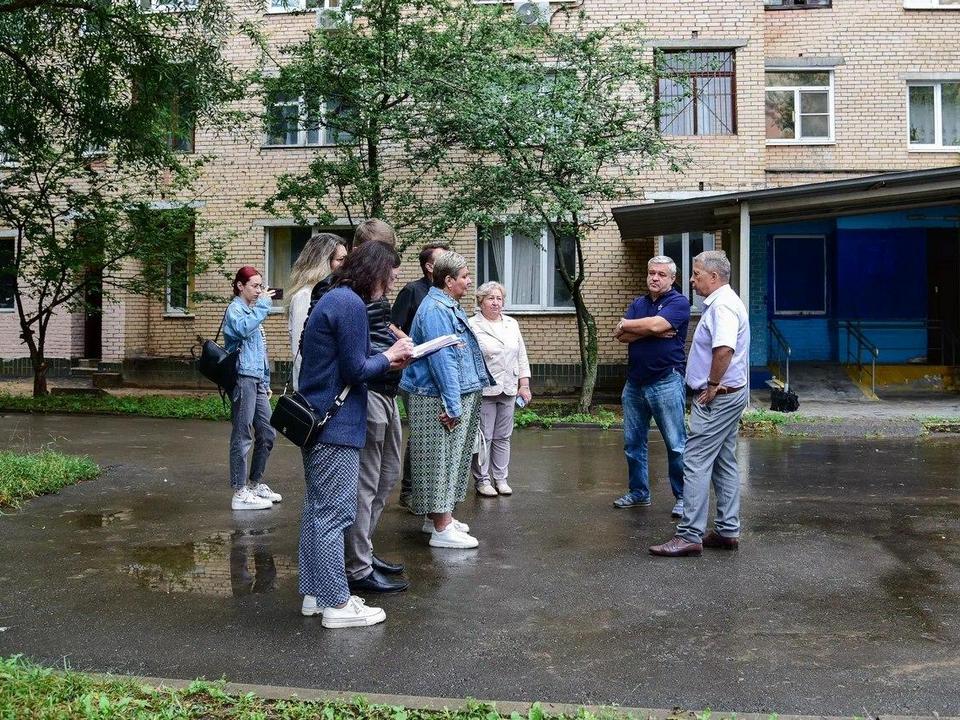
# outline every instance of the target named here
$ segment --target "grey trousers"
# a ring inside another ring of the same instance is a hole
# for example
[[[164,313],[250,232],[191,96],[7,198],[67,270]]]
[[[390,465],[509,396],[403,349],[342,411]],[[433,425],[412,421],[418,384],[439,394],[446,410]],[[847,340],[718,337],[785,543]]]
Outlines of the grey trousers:
[[[258,483],[262,479],[267,461],[276,437],[276,432],[270,424],[271,409],[267,384],[253,377],[240,376],[231,398],[232,431],[230,445],[230,477],[231,485],[234,490],[242,489],[248,482],[252,485]],[[252,445],[253,457],[248,470],[247,458]]]
[[[491,480],[495,483],[507,480],[510,455],[510,446],[514,417],[516,397],[502,393],[496,396],[484,396],[481,401],[480,414],[480,430],[489,445],[489,452],[483,463],[478,462],[479,457],[474,454],[471,465],[472,473],[476,484]]]
[[[356,518],[345,536],[346,574],[349,580],[357,580],[367,576],[372,569],[373,551],[372,540],[381,515],[389,496],[400,477],[401,471],[402,434],[399,409],[395,398],[368,390],[366,444],[360,452],[360,463]]]
[[[740,417],[749,400],[747,387],[729,395],[717,395],[709,405],[701,406],[694,401],[691,408],[690,431],[684,451],[684,513],[675,534],[690,542],[700,543],[707,526],[709,507],[709,490],[712,483],[716,497],[716,514],[714,525],[717,532],[726,537],[738,537],[740,533],[740,480],[736,459],[736,451]]]

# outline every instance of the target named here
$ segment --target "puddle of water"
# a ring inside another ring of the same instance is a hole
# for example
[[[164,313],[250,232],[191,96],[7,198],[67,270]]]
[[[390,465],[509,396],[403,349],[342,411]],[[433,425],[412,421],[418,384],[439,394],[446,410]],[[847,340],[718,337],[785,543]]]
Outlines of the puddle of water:
[[[132,516],[132,511],[129,509],[120,509],[118,510],[108,510],[97,513],[78,513],[71,511],[61,513],[61,517],[67,517],[69,522],[83,529],[91,529],[107,527],[118,522],[128,522]]]
[[[171,545],[140,545],[129,549],[134,561],[121,566],[120,571],[136,579],[140,587],[157,592],[170,593],[190,593],[221,597],[265,593],[275,590],[280,580],[296,575],[297,567],[294,561],[285,556],[275,556],[270,547],[273,528],[239,528],[232,532],[224,531],[213,534],[201,540]]]

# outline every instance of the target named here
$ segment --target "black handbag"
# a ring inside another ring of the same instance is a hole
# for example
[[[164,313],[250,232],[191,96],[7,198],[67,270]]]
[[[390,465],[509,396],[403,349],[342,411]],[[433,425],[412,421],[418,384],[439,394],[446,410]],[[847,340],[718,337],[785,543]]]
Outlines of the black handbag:
[[[337,413],[344,403],[352,387],[347,384],[324,415],[320,416],[305,398],[298,391],[288,395],[284,393],[279,399],[271,415],[270,424],[280,433],[299,447],[309,447],[314,444],[326,423]]]
[[[217,385],[222,397],[232,394],[238,380],[238,365],[241,346],[232,352],[228,352],[218,344],[219,336],[225,320],[225,313],[214,340],[197,338],[201,350],[197,356],[195,345],[191,351],[195,359],[195,365],[198,372],[206,378]]]

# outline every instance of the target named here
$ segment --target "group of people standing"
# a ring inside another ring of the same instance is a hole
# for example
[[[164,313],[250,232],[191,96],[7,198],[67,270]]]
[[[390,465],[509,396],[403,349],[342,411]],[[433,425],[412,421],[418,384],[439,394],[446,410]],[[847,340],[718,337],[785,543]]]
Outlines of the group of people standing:
[[[302,448],[306,488],[299,546],[299,579],[303,615],[321,615],[324,627],[368,626],[385,620],[384,610],[369,606],[356,593],[400,592],[408,587],[403,565],[382,559],[373,552],[373,535],[392,489],[403,474],[402,502],[412,513],[423,516],[423,530],[434,548],[472,549],[480,544],[468,525],[454,518],[455,506],[464,499],[471,474],[479,496],[511,495],[508,472],[514,406],[531,401],[529,363],[517,323],[502,313],[505,291],[498,283],[486,283],[477,290],[478,315],[469,319],[459,303],[473,284],[465,259],[442,243],[427,244],[418,255],[423,277],[402,289],[392,307],[388,298],[398,277],[400,262],[393,229],[381,220],[369,220],[358,225],[350,251],[339,236],[319,232],[309,240],[292,269],[289,316],[294,388],[319,413],[337,407],[312,446]],[[240,348],[239,383],[232,396],[231,477],[233,510],[265,510],[283,499],[261,480],[276,433],[269,424],[270,375],[263,325],[275,296],[254,267],[240,268],[233,283],[234,299],[225,313],[224,329],[228,352]],[[452,333],[458,343],[414,360],[415,346]],[[398,397],[405,397],[410,433],[404,463]],[[490,451],[473,453],[477,445]]]
[[[651,505],[648,465],[648,434],[651,417],[657,424],[666,446],[669,481],[675,500],[671,515],[678,520],[674,538],[649,548],[650,554],[671,557],[700,555],[704,547],[732,550],[740,545],[740,482],[736,454],[739,419],[749,400],[749,354],[750,334],[748,313],[740,298],[729,285],[731,266],[723,251],[705,251],[693,258],[692,287],[703,300],[704,307],[691,343],[689,358],[685,358],[685,344],[690,318],[690,302],[673,287],[677,270],[672,258],[657,255],[649,260],[647,278],[648,294],[634,300],[615,330],[615,338],[628,345],[628,378],[623,391],[624,443],[628,469],[628,492],[614,501],[616,508],[647,507]],[[712,529],[707,532],[710,485],[716,494],[716,514]],[[693,392],[688,436],[684,419],[685,385]]]

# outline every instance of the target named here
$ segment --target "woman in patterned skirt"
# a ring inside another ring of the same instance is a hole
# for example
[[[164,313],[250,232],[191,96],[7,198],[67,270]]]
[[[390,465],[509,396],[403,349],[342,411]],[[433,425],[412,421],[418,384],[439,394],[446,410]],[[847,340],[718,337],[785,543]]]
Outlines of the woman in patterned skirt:
[[[412,342],[404,337],[383,353],[371,354],[366,304],[373,298],[381,298],[401,260],[393,248],[381,242],[369,242],[349,254],[339,272],[338,286],[324,294],[316,303],[303,330],[299,391],[317,412],[326,413],[346,385],[352,388],[340,410],[327,421],[314,445],[303,448],[306,489],[299,547],[299,588],[304,597],[301,612],[305,615],[322,614],[323,627],[350,627],[372,625],[386,620],[381,608],[367,607],[362,599],[350,594],[344,566],[344,533],[354,522],[357,506],[360,449],[366,440],[367,391],[364,382],[387,371],[404,367],[411,357]]]
[[[481,389],[494,383],[485,365],[477,339],[459,302],[472,284],[466,260],[457,253],[446,251],[438,256],[433,266],[433,285],[417,311],[410,333],[412,340],[418,344],[449,334],[459,335],[460,345],[445,348],[412,365],[404,373],[400,388],[409,393],[410,446],[412,478],[411,511],[426,515],[423,530],[431,534],[430,545],[434,547],[467,549],[478,547],[478,540],[469,533],[469,527],[453,517],[454,506],[465,498],[472,449],[478,430]]]

